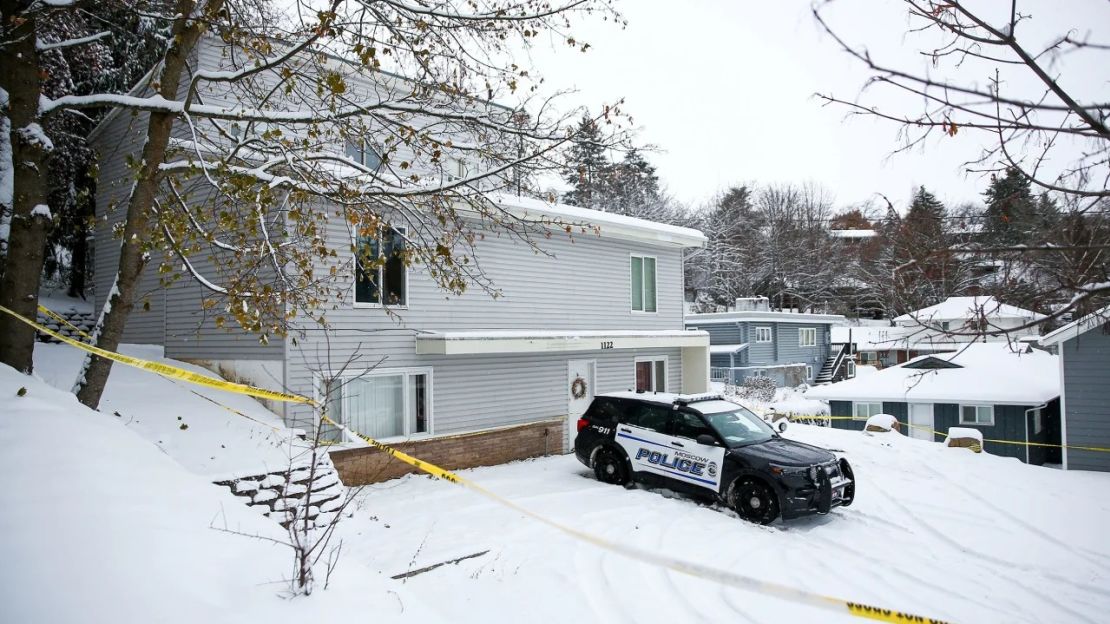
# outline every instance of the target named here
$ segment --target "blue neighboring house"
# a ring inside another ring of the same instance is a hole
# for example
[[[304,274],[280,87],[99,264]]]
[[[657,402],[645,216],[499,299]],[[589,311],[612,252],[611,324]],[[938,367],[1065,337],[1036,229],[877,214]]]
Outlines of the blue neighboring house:
[[[1056,350],[1059,356],[1059,368],[1061,380],[1061,435],[1063,444],[1074,448],[1064,448],[1062,463],[1064,468],[1110,472],[1110,452],[1086,450],[1074,447],[1110,448],[1110,354],[1110,306],[1077,320],[1042,337],[1041,344]]]
[[[991,454],[1016,458],[1031,464],[1060,463],[1059,449],[1048,445],[1060,445],[1060,387],[1058,375],[1059,358],[1025,344],[992,342],[965,345],[955,352],[920,356],[905,363],[838,383],[809,389],[805,397],[828,401],[834,428],[862,430],[868,418],[881,413],[892,415],[901,423],[901,431],[907,436],[923,440],[941,442],[950,427],[968,427],[978,429],[985,439],[984,450]]]
[[[745,298],[737,300],[736,309],[727,312],[687,314],[684,321],[687,330],[705,330],[710,336],[710,376],[712,381],[740,384],[748,377],[769,377],[780,386],[793,387],[804,383],[813,384],[829,383],[854,376],[854,365],[846,346],[831,346],[831,327],[846,321],[842,315],[816,314],[771,310],[767,298]]]

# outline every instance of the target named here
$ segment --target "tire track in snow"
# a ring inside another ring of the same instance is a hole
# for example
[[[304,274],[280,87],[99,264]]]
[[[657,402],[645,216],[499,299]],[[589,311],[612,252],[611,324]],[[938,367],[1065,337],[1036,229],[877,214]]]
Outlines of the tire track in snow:
[[[968,545],[950,538],[947,534],[921,519],[902,503],[880,486],[873,484],[874,490],[888,500],[915,524],[935,537],[956,554],[958,558],[966,559],[970,553],[978,558],[995,564],[1000,568],[993,571],[997,576],[1006,580],[1029,594],[1037,597],[1045,603],[1053,606],[1058,610],[1072,615],[1075,619],[1095,624],[1100,624],[1100,620],[1095,620],[1083,613],[1076,611],[1047,593],[1011,574],[1008,570],[1015,567],[1025,568],[1019,564],[1001,559],[968,547]],[[1024,606],[1011,602],[1018,614],[1026,613]],[[1005,615],[1012,619],[1020,616],[1012,612]],[[1031,572],[1040,573],[1035,569],[1026,569]],[[1070,585],[1075,583],[1069,580]],[[959,596],[966,600],[964,596]]]
[[[1110,577],[1110,567],[1106,567],[1106,561],[1099,561],[1093,558],[1087,551],[1079,549],[1057,538],[1051,534],[1027,522],[1016,515],[996,505],[968,489],[961,483],[923,463],[924,468],[934,475],[951,484],[986,507],[1027,531],[1056,546],[1096,566],[1103,575]],[[1110,560],[1110,558],[1099,554],[1100,558]]]

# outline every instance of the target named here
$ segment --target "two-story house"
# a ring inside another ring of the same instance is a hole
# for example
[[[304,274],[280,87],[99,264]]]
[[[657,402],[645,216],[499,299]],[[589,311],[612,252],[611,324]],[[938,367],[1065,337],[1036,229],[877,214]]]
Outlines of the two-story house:
[[[569,450],[577,419],[598,392],[634,390],[696,393],[708,390],[709,336],[683,327],[683,249],[705,245],[705,235],[695,230],[515,196],[489,195],[503,210],[522,219],[591,224],[592,228],[572,235],[556,224],[536,241],[543,254],[517,238],[490,231],[475,244],[475,260],[498,291],[497,299],[478,288],[457,296],[447,294],[420,264],[409,266],[390,250],[405,244],[397,229],[357,244],[370,247],[382,262],[366,266],[353,250],[351,229],[338,217],[326,224],[325,241],[337,254],[339,290],[349,294],[320,308],[328,323],[326,328],[299,314],[286,338],[260,343],[257,337],[216,327],[201,305],[207,293],[195,280],[185,279],[161,289],[152,270],[145,277],[146,301],[130,317],[124,341],[164,345],[166,357],[199,363],[234,379],[316,398],[327,406],[328,415],[350,428],[447,467],[468,467]],[[103,304],[119,253],[111,234],[123,215],[110,207],[127,192],[131,175],[124,162],[141,148],[142,115],[109,115],[91,136],[101,158],[97,203],[97,305]],[[370,448],[332,452],[332,457],[348,484],[382,480],[411,470]],[[319,412],[306,405],[271,405],[290,424],[313,432],[320,425]],[[335,144],[334,153],[365,161],[366,152]],[[219,56],[199,51],[197,64]]]
[[[805,383],[823,383],[852,376],[852,363],[846,352],[833,352],[830,347],[831,326],[844,321],[842,315],[814,314],[771,310],[767,298],[737,298],[735,309],[727,312],[688,314],[685,319],[686,329],[707,331],[710,336],[711,379],[740,385],[745,378],[755,376],[772,378],[778,386],[795,386]]]

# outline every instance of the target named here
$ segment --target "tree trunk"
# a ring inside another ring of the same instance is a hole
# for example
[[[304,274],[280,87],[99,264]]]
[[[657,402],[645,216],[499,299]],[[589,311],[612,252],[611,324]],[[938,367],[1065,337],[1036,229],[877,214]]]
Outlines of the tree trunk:
[[[7,114],[9,118],[13,179],[12,213],[4,272],[0,279],[0,304],[20,315],[33,320],[37,314],[39,279],[42,271],[46,238],[51,221],[47,204],[46,163],[49,144],[38,122],[41,87],[40,67],[36,45],[36,17],[33,11],[25,11],[27,3],[5,0],[0,3],[0,18],[5,26],[15,25],[4,33],[8,43],[0,47],[0,86],[8,95]],[[35,329],[6,314],[0,314],[0,362],[27,373],[32,371]]]
[[[159,167],[164,162],[175,114],[151,111],[139,167],[129,196],[118,267],[113,287],[108,294],[93,334],[96,346],[115,352],[120,343],[128,316],[133,309],[135,296],[148,255],[144,245],[148,240],[151,223],[151,211],[160,183]],[[197,3],[193,0],[177,0],[171,45],[166,53],[161,73],[154,80],[158,93],[167,100],[177,100],[180,83],[190,55],[208,19],[196,19],[193,13]],[[73,390],[80,402],[93,409],[97,409],[112,366],[112,361],[88,354]],[[223,0],[214,0],[203,5],[207,17],[216,16],[223,4]]]

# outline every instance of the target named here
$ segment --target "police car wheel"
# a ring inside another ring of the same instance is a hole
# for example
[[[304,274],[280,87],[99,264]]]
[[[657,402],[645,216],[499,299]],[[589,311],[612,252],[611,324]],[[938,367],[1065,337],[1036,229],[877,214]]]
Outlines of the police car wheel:
[[[777,498],[772,490],[765,484],[757,479],[751,478],[743,478],[731,487],[731,505],[740,517],[745,520],[765,525],[771,523],[779,514]]]
[[[629,481],[625,464],[622,457],[615,451],[610,448],[606,447],[599,450],[595,456],[593,464],[595,474],[598,480],[605,483],[624,485]]]

